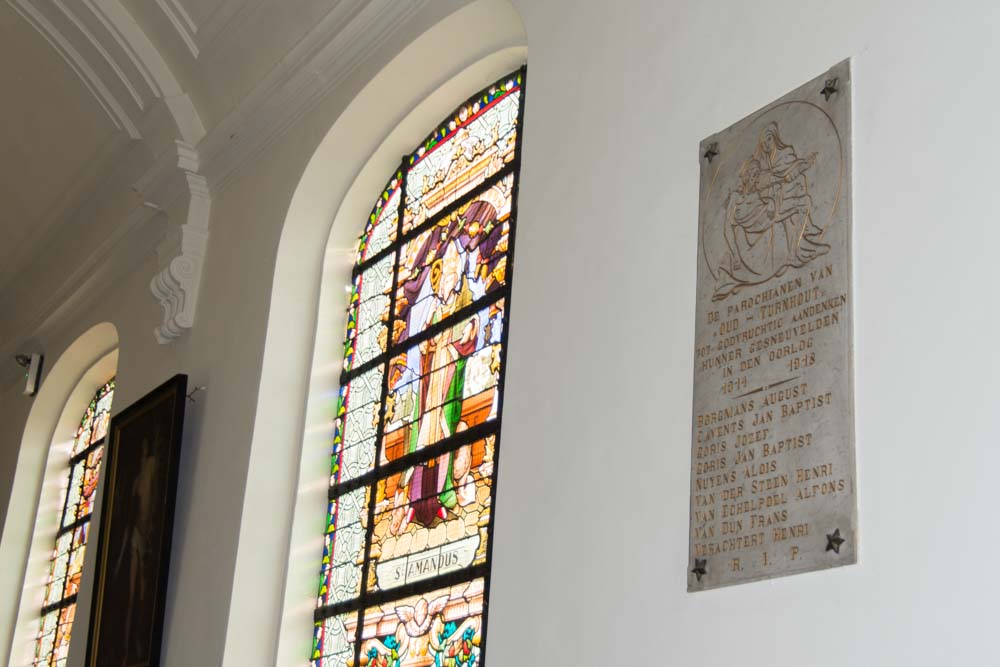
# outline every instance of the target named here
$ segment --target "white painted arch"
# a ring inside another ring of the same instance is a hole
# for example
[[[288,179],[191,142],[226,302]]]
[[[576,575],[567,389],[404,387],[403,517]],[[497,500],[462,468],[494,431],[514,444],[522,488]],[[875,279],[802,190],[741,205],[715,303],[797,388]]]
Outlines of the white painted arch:
[[[251,664],[307,665],[325,516],[332,422],[338,387],[347,300],[344,287],[349,281],[356,243],[373,202],[403,154],[413,149],[446,115],[469,96],[527,61],[527,43],[521,18],[507,0],[478,0],[451,14],[413,41],[379,72],[336,119],[311,158],[294,193],[283,227],[276,263],[228,625],[223,667]]]
[[[118,332],[113,324],[105,322],[94,326],[77,338],[62,354],[45,376],[40,389],[33,402],[21,441],[11,496],[0,545],[0,590],[15,592],[0,601],[0,664],[21,665],[31,664],[49,559],[58,527],[59,499],[66,482],[68,453],[80,419],[97,389],[116,373],[118,358]],[[87,614],[77,614],[76,628],[87,627]],[[72,647],[79,649],[81,643],[78,636]],[[92,576],[85,567],[84,580]],[[79,608],[87,606],[82,599]]]

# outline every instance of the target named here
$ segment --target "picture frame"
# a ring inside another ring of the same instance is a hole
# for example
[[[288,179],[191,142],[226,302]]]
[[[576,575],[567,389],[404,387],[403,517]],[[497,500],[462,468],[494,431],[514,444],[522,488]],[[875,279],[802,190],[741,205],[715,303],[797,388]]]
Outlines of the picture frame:
[[[85,664],[89,667],[159,667],[162,637],[186,397],[187,375],[177,374],[115,416],[111,422],[105,459],[104,484],[92,608]]]

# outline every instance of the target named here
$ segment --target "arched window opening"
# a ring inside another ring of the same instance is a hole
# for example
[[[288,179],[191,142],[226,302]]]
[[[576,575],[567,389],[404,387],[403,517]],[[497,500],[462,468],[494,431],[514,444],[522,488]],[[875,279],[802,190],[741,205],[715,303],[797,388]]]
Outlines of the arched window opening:
[[[499,446],[526,71],[522,69],[494,83],[464,103],[402,161],[374,205],[361,238],[351,287],[343,370],[336,416],[327,526],[312,656],[315,667],[351,666],[406,667],[433,665],[480,666],[484,649],[497,459]]]
[[[103,454],[115,384],[113,377],[96,392],[82,418],[72,445],[67,465],[68,484],[63,493],[56,540],[51,556],[36,644],[34,666],[63,667],[67,659],[86,548]]]

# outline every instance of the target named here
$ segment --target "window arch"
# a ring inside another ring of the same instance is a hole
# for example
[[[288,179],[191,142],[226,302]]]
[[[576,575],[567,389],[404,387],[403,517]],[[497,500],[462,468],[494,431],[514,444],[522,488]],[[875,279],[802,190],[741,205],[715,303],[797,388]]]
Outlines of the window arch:
[[[63,495],[55,544],[51,555],[36,643],[34,666],[62,666],[66,663],[91,520],[114,392],[115,382],[113,378],[98,389],[82,417],[70,450],[66,468],[68,483]]]
[[[335,426],[327,524],[312,654],[315,667],[358,664],[400,667],[435,664],[454,657],[456,665],[479,665],[484,647],[497,457],[499,446],[518,182],[525,74],[523,67],[473,96],[450,115],[399,166],[376,201],[360,239],[351,285],[343,369]]]

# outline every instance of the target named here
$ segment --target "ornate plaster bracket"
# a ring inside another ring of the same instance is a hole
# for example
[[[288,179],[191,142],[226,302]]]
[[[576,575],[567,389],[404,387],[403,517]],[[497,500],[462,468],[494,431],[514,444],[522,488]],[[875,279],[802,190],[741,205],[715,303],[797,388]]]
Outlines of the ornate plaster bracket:
[[[136,185],[136,191],[142,196],[144,205],[165,215],[168,227],[164,238],[157,246],[159,271],[150,282],[150,290],[163,308],[163,322],[153,330],[159,344],[169,344],[193,326],[209,233],[211,195],[207,181],[199,172],[199,158],[195,148],[178,139],[173,150],[167,151],[156,164]]]

